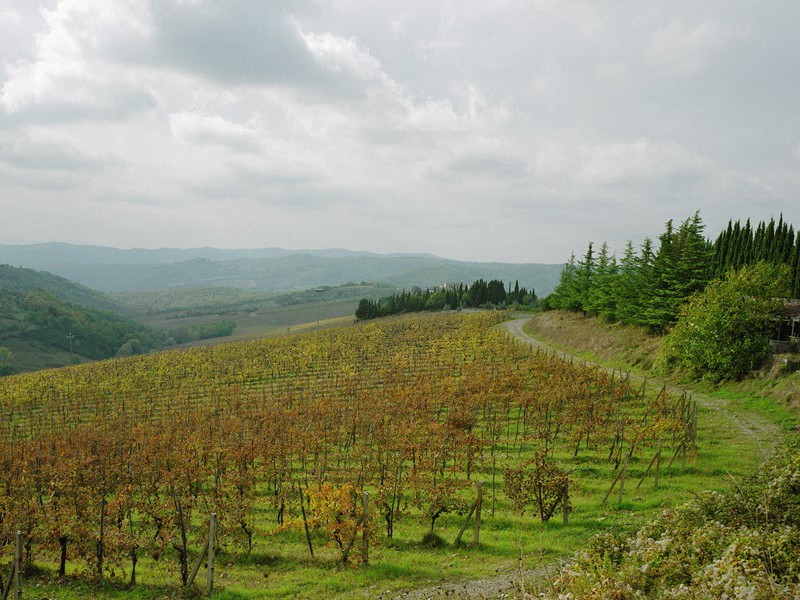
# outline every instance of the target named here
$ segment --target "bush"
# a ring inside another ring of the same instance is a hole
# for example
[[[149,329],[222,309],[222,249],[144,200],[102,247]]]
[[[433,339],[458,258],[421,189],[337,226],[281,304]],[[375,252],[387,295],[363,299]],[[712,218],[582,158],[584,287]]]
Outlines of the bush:
[[[772,316],[782,305],[781,299],[788,293],[789,271],[784,265],[777,266],[763,263],[729,272],[725,279],[712,281],[704,291],[693,296],[680,310],[677,324],[664,340],[658,362],[663,369],[683,371],[695,377],[716,380],[740,378],[762,363],[769,351],[768,338],[773,327]]]
[[[796,444],[782,449],[751,479],[737,485],[734,491],[726,494],[706,492],[687,504],[667,511],[628,538],[614,532],[598,535],[553,582],[548,598],[610,597],[621,598],[800,598],[800,449]]]

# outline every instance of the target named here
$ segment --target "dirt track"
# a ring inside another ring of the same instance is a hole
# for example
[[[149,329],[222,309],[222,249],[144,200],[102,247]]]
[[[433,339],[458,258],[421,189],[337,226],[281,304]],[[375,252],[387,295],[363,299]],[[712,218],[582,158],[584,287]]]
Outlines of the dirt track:
[[[764,458],[769,457],[781,438],[781,429],[774,423],[756,413],[749,413],[745,418],[730,409],[724,400],[712,397],[702,393],[692,392],[692,397],[699,405],[711,410],[721,420],[735,427],[755,443]],[[513,336],[523,342],[540,348],[551,349],[548,345],[524,332],[523,327],[531,318],[525,317],[505,322],[501,325]],[[581,361],[601,366],[568,353],[556,352],[567,360]],[[659,389],[665,384],[663,380],[652,378],[647,378],[648,384]],[[667,388],[670,392],[681,394],[685,389],[668,383]],[[630,380],[641,383],[645,378],[631,373]]]

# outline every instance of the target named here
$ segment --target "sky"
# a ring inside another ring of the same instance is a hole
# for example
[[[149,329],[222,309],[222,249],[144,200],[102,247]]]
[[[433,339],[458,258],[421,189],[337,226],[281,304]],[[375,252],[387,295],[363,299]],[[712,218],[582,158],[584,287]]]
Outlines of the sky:
[[[637,244],[662,232],[667,219],[684,220],[698,210],[712,238],[732,218],[768,219],[780,215],[800,227],[800,1],[738,0],[415,0],[372,2],[355,0],[67,0],[44,2],[0,0],[0,243],[16,244],[58,241],[119,247],[342,248],[380,252],[427,252],[460,260],[557,263],[606,240],[617,254],[629,238]]]

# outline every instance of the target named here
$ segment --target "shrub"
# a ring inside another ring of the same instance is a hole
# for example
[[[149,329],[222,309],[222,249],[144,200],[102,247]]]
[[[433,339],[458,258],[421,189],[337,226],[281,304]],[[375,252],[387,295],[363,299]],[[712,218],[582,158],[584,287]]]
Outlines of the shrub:
[[[662,368],[687,372],[693,376],[719,380],[741,378],[761,363],[769,351],[768,338],[773,325],[772,316],[782,304],[780,299],[788,293],[789,271],[784,265],[777,266],[761,262],[756,265],[729,272],[725,279],[713,281],[700,293],[693,296],[680,309],[677,323],[663,342],[658,363]]]

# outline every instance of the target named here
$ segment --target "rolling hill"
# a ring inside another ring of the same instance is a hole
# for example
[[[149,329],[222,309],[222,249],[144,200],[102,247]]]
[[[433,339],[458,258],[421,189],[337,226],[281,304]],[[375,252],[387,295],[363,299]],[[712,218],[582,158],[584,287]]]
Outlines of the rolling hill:
[[[103,291],[161,290],[176,287],[232,287],[265,292],[300,290],[322,285],[341,285],[348,282],[369,281],[404,287],[437,285],[446,282],[471,282],[479,278],[509,281],[519,280],[521,286],[534,289],[540,298],[550,293],[557,283],[563,266],[548,264],[479,263],[450,260],[429,255],[383,255],[337,249],[292,251],[273,248],[257,250],[227,250],[207,248],[185,249],[132,250],[63,244],[38,244],[29,246],[0,245],[0,261],[48,271]]]

